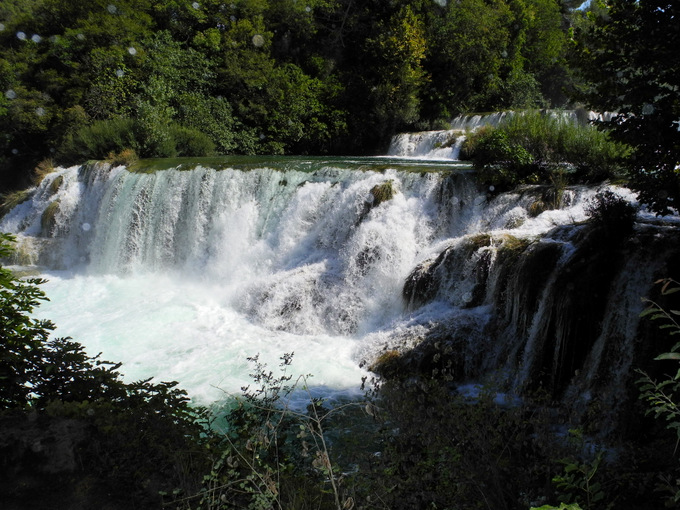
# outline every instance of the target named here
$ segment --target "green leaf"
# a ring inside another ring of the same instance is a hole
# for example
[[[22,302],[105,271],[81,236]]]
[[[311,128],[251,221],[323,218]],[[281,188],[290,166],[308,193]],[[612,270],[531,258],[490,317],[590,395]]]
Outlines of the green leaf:
[[[659,308],[655,307],[651,307],[647,308],[641,312],[640,311],[639,317],[644,317],[652,313],[659,312]]]
[[[664,353],[653,359],[657,360],[680,360],[680,353],[671,352],[669,353]]]

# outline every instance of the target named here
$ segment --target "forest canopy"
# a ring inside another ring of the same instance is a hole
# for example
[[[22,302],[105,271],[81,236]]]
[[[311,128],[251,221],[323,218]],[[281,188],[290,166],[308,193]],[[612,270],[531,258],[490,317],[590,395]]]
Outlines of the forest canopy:
[[[677,174],[680,108],[677,3],[666,0],[455,0],[248,0],[216,1],[85,0],[76,4],[62,0],[5,0],[0,9],[0,191],[30,185],[31,171],[40,161],[68,164],[130,150],[142,157],[162,157],[243,154],[382,154],[395,132],[446,128],[456,114],[511,109],[562,108],[581,106],[603,112],[620,112],[611,125],[615,135],[635,148],[629,163],[632,184],[659,214],[677,209],[680,193]]]
[[[437,128],[460,112],[526,107],[565,107],[573,75],[567,64],[572,6],[552,0],[379,0],[235,0],[231,2],[178,0],[167,2],[116,0],[87,0],[76,4],[62,0],[10,1],[0,7],[0,146],[5,185],[15,177],[11,168],[50,157],[60,162],[75,161],[131,146],[142,156],[200,155],[207,152],[222,154],[273,154],[374,153],[383,150],[390,136],[398,130]]]

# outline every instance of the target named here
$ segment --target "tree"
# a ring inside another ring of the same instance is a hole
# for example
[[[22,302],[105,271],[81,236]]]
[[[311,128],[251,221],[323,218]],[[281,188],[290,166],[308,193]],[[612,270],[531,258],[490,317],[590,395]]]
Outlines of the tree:
[[[678,169],[680,161],[680,54],[677,50],[680,46],[680,3],[669,0],[610,0],[607,4],[609,8],[597,21],[592,31],[580,47],[581,67],[593,84],[592,89],[584,95],[590,107],[598,111],[619,112],[608,125],[618,138],[635,148],[629,165],[630,185],[638,191],[640,200],[660,215],[668,214],[680,207],[680,175]]]
[[[72,508],[74,499],[88,507],[101,507],[101,495],[106,494],[107,508],[161,508],[160,490],[187,489],[191,494],[200,487],[200,475],[208,466],[208,451],[206,447],[210,433],[205,426],[203,409],[190,407],[187,393],[174,382],[152,383],[148,380],[126,383],[122,381],[118,369],[122,364],[103,361],[86,353],[82,345],[67,338],[49,339],[55,327],[52,322],[31,317],[35,307],[48,298],[38,286],[45,281],[38,278],[22,280],[0,265],[0,429],[3,484],[0,488],[0,499],[11,508],[45,506],[43,494],[49,494],[53,507]],[[61,430],[59,440],[68,446],[59,455],[68,457],[67,449],[71,448],[79,463],[67,477],[63,477],[64,465],[52,471],[41,466],[52,461],[48,448],[31,449],[30,444],[40,445],[54,440],[53,426]],[[14,237],[0,232],[0,260],[12,256]],[[16,477],[27,472],[38,473],[40,482],[20,483]],[[30,442],[10,439],[30,437]],[[71,424],[71,428],[63,426],[65,420]]]

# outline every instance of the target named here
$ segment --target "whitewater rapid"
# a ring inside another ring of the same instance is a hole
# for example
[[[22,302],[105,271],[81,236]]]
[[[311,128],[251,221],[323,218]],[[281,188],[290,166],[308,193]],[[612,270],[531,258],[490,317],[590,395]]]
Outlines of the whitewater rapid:
[[[531,216],[528,212],[537,195],[529,189],[499,196],[479,187],[463,171],[446,167],[416,171],[381,161],[379,165],[287,162],[282,169],[270,161],[254,169],[193,165],[188,171],[178,167],[149,173],[134,173],[102,163],[63,168],[47,176],[29,199],[2,218],[0,229],[18,234],[22,264],[31,263],[50,281],[43,287],[50,299],[36,313],[57,323],[56,336],[69,336],[84,345],[91,356],[101,352],[103,359],[123,362],[122,372],[127,381],[149,378],[178,381],[197,403],[209,403],[237,392],[250,382],[248,357],[258,355],[274,370],[281,355],[294,352],[292,375],[311,374],[310,385],[321,395],[356,395],[367,372],[359,366],[379,354],[392,338],[418,337],[420,330],[459,315],[466,320],[488,320],[489,306],[466,310],[465,285],[456,286],[453,297],[410,310],[402,297],[403,283],[416,266],[436,256],[445,248],[483,232],[535,239],[557,226],[585,221],[584,204],[597,190],[582,188],[567,190],[565,207]],[[388,186],[392,195],[381,202],[375,192],[379,186]]]

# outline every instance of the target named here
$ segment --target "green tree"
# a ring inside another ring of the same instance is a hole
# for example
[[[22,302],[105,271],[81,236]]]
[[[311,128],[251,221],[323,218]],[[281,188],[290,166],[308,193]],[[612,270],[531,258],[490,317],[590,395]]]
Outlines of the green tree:
[[[581,67],[593,85],[591,91],[584,98],[594,110],[619,113],[610,124],[616,136],[635,148],[630,161],[629,172],[632,187],[638,191],[640,199],[658,214],[667,214],[680,207],[680,175],[677,170],[680,160],[680,54],[680,31],[678,25],[680,10],[678,3],[664,0],[613,0],[606,2],[607,10],[597,18],[594,27],[580,47]]]
[[[375,37],[367,39],[367,43],[374,53],[375,69],[379,75],[378,85],[373,89],[371,95],[375,105],[374,109],[379,125],[390,134],[396,130],[413,124],[419,117],[419,94],[427,80],[427,75],[422,66],[426,51],[425,27],[422,17],[416,14],[410,6],[406,5],[392,15],[383,28],[377,32]]]
[[[55,440],[52,427],[59,428],[59,441],[77,447],[78,465],[73,468],[76,472],[64,477],[63,473],[41,472],[41,482],[26,484],[15,479],[16,473],[40,471],[41,464],[52,462],[41,449],[31,449],[19,441],[12,445],[2,441],[3,469],[12,461],[12,469],[3,472],[5,482],[0,489],[0,497],[10,508],[46,506],[44,494],[49,494],[49,505],[65,508],[73,506],[74,500],[97,501],[86,506],[101,507],[101,494],[107,494],[106,506],[112,508],[159,508],[162,502],[157,490],[186,490],[191,493],[198,490],[200,473],[207,469],[207,451],[205,447],[210,434],[199,419],[202,409],[191,409],[186,393],[173,382],[151,383],[147,380],[126,384],[119,378],[120,363],[110,363],[88,355],[81,345],[67,338],[49,339],[54,327],[53,322],[32,318],[33,309],[48,298],[38,286],[45,281],[39,278],[21,279],[0,265],[0,419],[0,433],[5,439],[18,431],[30,433],[31,441],[38,445]],[[12,256],[14,237],[0,233],[0,260]],[[63,491],[63,484],[72,489]]]

